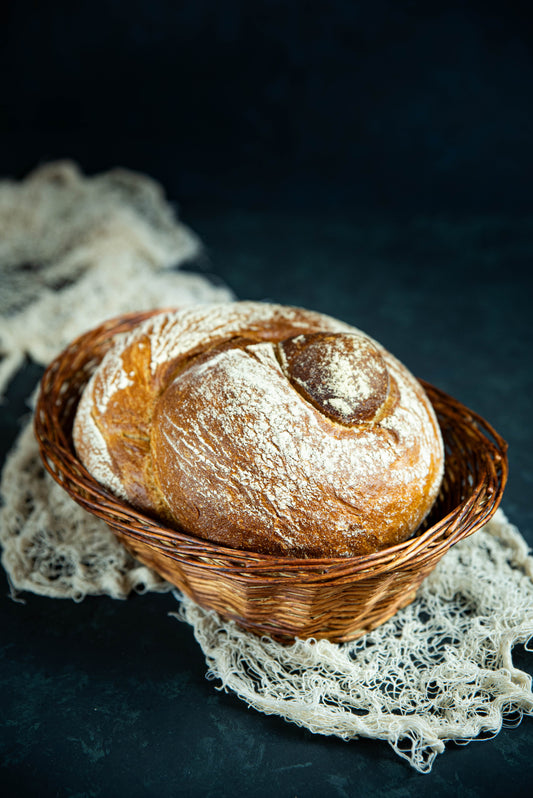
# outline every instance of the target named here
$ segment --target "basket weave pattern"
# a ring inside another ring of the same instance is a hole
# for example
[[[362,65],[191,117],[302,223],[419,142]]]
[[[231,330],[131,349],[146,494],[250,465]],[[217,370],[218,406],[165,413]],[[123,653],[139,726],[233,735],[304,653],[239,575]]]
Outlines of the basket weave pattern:
[[[127,332],[154,312],[143,312],[111,320],[81,336],[50,364],[42,380],[35,416],[35,430],[43,462],[48,471],[81,506],[102,519],[133,554],[205,608],[212,609],[252,631],[287,642],[297,637],[325,638],[337,642],[351,640],[384,622],[414,598],[418,587],[450,547],[485,524],[498,508],[507,478],[506,443],[483,419],[429,383],[422,383],[436,411],[445,443],[446,463],[442,489],[431,514],[413,539],[374,554],[350,558],[307,559],[283,558],[232,549],[188,535],[134,509],[99,485],[75,456],[71,431],[76,408],[85,384],[118,333]]]

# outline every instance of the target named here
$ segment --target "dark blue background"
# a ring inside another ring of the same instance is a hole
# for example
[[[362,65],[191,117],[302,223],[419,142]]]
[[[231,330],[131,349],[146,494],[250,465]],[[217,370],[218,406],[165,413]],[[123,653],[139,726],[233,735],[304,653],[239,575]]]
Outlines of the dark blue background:
[[[70,155],[91,172],[120,164],[145,171],[163,182],[170,195],[184,203],[282,204],[447,210],[523,210],[531,206],[533,111],[532,19],[529,4],[500,0],[444,0],[292,2],[285,0],[129,0],[59,1],[4,0],[1,10],[0,72],[2,76],[0,173],[21,176],[37,162]]]

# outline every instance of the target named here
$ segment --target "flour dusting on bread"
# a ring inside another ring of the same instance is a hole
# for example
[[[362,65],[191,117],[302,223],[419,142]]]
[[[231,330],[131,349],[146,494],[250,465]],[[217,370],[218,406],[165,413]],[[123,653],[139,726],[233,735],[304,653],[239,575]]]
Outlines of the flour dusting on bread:
[[[120,496],[195,535],[233,547],[294,556],[347,556],[374,551],[405,539],[423,520],[437,495],[443,471],[443,446],[434,412],[419,383],[402,364],[376,342],[350,326],[318,313],[264,303],[244,302],[201,307],[158,314],[116,342],[86,388],[73,432],[79,456],[98,480]]]

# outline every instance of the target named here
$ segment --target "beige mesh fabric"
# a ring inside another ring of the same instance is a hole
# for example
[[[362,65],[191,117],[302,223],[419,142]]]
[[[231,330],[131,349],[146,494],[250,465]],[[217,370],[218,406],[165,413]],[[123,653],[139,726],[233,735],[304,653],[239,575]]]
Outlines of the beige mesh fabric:
[[[27,591],[55,598],[68,598],[79,601],[88,595],[104,594],[116,598],[126,598],[131,592],[166,591],[170,589],[170,585],[148,568],[135,561],[113,535],[105,524],[74,503],[69,496],[48,474],[43,467],[31,423],[28,423],[10,454],[4,467],[0,485],[3,507],[0,511],[0,542],[3,548],[2,563],[8,575],[14,597],[21,591]]]
[[[533,714],[532,678],[513,664],[513,646],[528,646],[533,635],[533,560],[522,537],[500,510],[483,530],[451,549],[419,591],[416,601],[381,627],[352,644],[300,641],[289,647],[251,635],[178,594],[180,618],[189,624],[205,655],[210,679],[221,689],[232,690],[250,706],[265,713],[279,715],[318,734],[335,735],[349,741],[361,736],[385,740],[417,770],[427,773],[448,740],[462,741],[497,734],[504,722],[518,722],[524,714]],[[190,257],[199,248],[194,236],[175,219],[156,184],[139,175],[118,171],[87,179],[69,162],[43,167],[22,183],[0,183],[0,278],[3,287],[0,308],[0,393],[27,355],[43,365],[80,332],[122,312],[165,305],[231,299],[229,291],[211,286],[204,278],[168,269]],[[78,601],[95,593],[123,599],[133,591],[169,591],[171,586],[128,554],[105,525],[79,508],[43,470],[30,420],[7,459],[1,478],[0,538],[3,562],[15,597],[21,590]]]
[[[179,616],[191,624],[209,665],[208,675],[221,689],[232,690],[250,706],[267,714],[276,714],[313,732],[352,740],[360,736],[384,740],[419,772],[429,773],[435,758],[449,741],[466,743],[481,735],[484,739],[496,735],[505,724],[517,725],[524,715],[533,715],[532,676],[513,665],[513,646],[522,645],[532,652],[533,620],[533,560],[521,535],[500,510],[481,531],[451,549],[423,584],[415,602],[380,627],[359,640],[340,645],[327,642],[299,641],[289,648],[249,634],[182,598]]]
[[[125,170],[116,170],[93,177],[84,177],[71,162],[58,162],[41,167],[22,182],[0,181],[0,395],[27,355],[37,363],[45,364],[79,334],[106,319],[130,311],[229,299],[233,297],[225,287],[213,287],[203,276],[173,269],[199,253],[200,245],[194,234],[179,221],[165,200],[161,188],[148,178]]]

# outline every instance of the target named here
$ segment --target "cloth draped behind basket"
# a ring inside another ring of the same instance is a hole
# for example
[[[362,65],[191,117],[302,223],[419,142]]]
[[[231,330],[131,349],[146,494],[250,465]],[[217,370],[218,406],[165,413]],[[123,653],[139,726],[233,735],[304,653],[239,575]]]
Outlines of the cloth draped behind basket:
[[[421,586],[416,601],[381,626],[352,643],[300,641],[287,647],[249,633],[175,592],[180,605],[176,616],[189,623],[206,657],[208,676],[222,689],[230,689],[259,711],[277,714],[316,733],[351,739],[361,736],[383,739],[420,772],[428,772],[448,740],[464,741],[497,733],[503,723],[533,712],[531,677],[513,665],[512,647],[527,645],[533,634],[533,560],[522,537],[500,510],[482,530],[451,549]],[[198,239],[177,220],[156,183],[123,170],[85,179],[72,163],[46,165],[24,181],[0,183],[0,277],[4,286],[0,309],[0,394],[27,357],[44,366],[75,336],[110,316],[162,305],[232,299],[231,291],[211,285],[205,278],[174,269],[199,251]],[[132,590],[168,592],[172,587],[153,571],[133,559],[104,523],[80,509],[44,470],[29,422],[6,461],[1,484],[3,505],[0,522],[3,561],[15,596],[21,591],[79,600],[98,593],[124,599]]]

